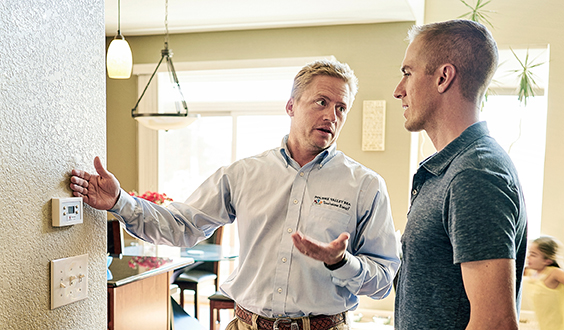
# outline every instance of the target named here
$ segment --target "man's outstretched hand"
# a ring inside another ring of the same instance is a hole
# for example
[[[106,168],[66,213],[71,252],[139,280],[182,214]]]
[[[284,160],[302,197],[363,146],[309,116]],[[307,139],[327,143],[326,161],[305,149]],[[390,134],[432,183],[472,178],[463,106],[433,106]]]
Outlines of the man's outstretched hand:
[[[309,257],[323,262],[328,265],[333,265],[339,262],[343,259],[350,235],[349,233],[343,233],[335,240],[329,243],[323,243],[306,236],[300,232],[296,232],[291,235],[295,247],[302,253]]]
[[[119,182],[114,175],[104,169],[100,160],[99,157],[95,157],[94,164],[97,174],[91,174],[84,171],[73,169],[70,181],[70,187],[73,191],[73,195],[77,197],[83,197],[84,202],[94,208],[102,210],[107,210],[113,207],[117,201],[120,191],[120,186]]]

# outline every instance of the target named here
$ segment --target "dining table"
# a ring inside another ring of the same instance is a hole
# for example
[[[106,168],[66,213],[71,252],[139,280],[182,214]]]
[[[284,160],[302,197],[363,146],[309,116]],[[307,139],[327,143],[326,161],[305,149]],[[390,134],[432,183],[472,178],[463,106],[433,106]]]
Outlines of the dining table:
[[[218,244],[212,244],[204,241],[192,247],[173,247],[169,246],[148,244],[146,243],[133,246],[124,247],[123,252],[123,256],[142,256],[165,257],[172,257],[189,258],[195,261],[188,266],[190,267],[194,267],[204,262],[215,262],[219,261],[232,260],[238,257],[238,250],[234,247]]]
[[[145,303],[141,305],[142,300],[155,304],[156,298],[151,296],[155,291],[152,286],[162,286],[162,292],[169,292],[169,287],[181,273],[194,267],[204,262],[213,262],[234,259],[238,257],[238,250],[229,246],[205,243],[205,241],[193,247],[188,248],[174,247],[144,243],[124,247],[121,254],[108,256],[107,282],[109,299],[108,312],[109,328],[117,330],[122,328],[119,323],[125,318],[123,316],[152,308],[155,313],[155,306],[151,307]],[[166,305],[162,304],[163,310],[168,312],[161,314],[170,320],[170,298],[165,299]],[[128,301],[128,304],[120,304],[121,300]],[[158,328],[154,325],[150,325],[154,329]],[[128,328],[133,324],[126,324]],[[138,326],[149,326],[146,324]]]

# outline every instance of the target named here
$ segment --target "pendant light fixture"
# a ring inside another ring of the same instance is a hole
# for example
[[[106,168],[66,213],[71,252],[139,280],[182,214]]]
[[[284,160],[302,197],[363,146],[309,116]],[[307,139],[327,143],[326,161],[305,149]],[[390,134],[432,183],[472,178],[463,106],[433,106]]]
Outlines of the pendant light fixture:
[[[120,15],[121,17],[120,8],[121,10],[120,0],[118,0],[118,27],[117,34],[110,44],[107,54],[107,70],[109,78],[116,79],[126,79],[130,78],[132,70],[132,53],[129,45],[121,33],[120,26]]]
[[[194,122],[199,117],[196,115],[189,115],[187,105],[180,87],[180,85],[172,60],[173,53],[168,47],[168,39],[169,35],[168,28],[168,0],[165,0],[165,36],[164,49],[161,50],[161,58],[148,81],[135,106],[132,110],[132,117],[136,119],[141,124],[151,129],[158,130],[166,130],[183,128]],[[176,112],[138,112],[138,108],[141,101],[159,68],[163,61],[166,62],[170,80],[170,87],[172,91]]]

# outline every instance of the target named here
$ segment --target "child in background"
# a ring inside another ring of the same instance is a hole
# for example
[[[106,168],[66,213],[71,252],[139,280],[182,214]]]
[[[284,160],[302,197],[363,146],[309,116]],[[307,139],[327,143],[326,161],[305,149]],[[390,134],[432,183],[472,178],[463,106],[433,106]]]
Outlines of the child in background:
[[[544,236],[537,239],[530,245],[527,259],[526,278],[527,284],[531,287],[532,297],[535,313],[541,330],[564,330],[564,271],[560,269],[556,259],[556,253],[558,248],[558,244],[552,237]]]

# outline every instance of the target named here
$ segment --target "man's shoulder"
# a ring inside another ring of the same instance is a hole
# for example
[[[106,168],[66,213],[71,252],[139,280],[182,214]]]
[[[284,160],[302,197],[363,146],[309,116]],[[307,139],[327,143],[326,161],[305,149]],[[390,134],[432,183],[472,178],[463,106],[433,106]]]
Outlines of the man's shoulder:
[[[360,174],[364,174],[368,176],[379,177],[381,177],[376,171],[370,168],[343,153],[339,151],[336,156],[337,160],[344,166]]]
[[[251,171],[260,171],[261,169],[268,170],[268,169],[273,170],[274,169],[273,165],[278,164],[282,167],[285,166],[284,159],[280,152],[280,148],[274,148],[252,156],[242,158],[235,161],[230,164],[225,165],[220,167],[217,171],[227,175],[231,175],[243,173]]]
[[[282,159],[282,156],[280,151],[280,147],[277,148],[269,149],[254,155],[245,157],[235,161],[230,165],[235,165],[239,164],[259,162],[270,161],[277,158]]]
[[[470,169],[472,170],[485,171],[493,173],[503,172],[504,173],[515,173],[515,167],[510,157],[504,149],[490,136],[483,136],[472,143],[462,150],[453,160],[449,168],[450,171],[458,172]]]

